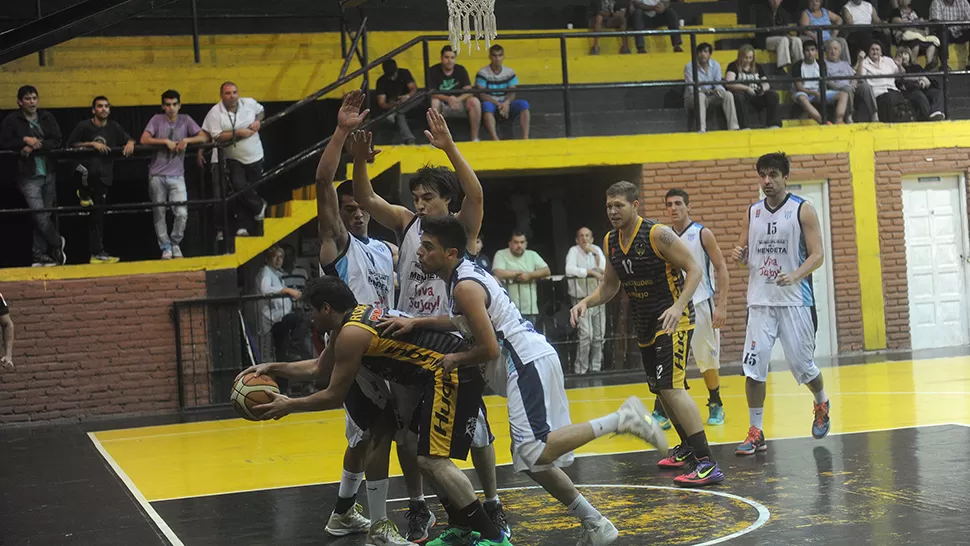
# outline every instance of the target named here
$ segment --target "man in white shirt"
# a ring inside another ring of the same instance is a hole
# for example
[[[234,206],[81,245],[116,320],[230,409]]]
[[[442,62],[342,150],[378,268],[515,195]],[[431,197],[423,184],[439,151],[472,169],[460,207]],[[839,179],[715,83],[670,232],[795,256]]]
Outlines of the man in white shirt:
[[[202,128],[214,142],[231,143],[221,150],[226,154],[230,186],[233,192],[242,194],[240,198],[231,202],[230,217],[236,217],[238,230],[237,235],[248,236],[251,228],[264,219],[266,204],[250,187],[261,178],[264,153],[259,134],[260,125],[265,116],[264,107],[253,98],[240,98],[237,86],[232,82],[226,82],[222,84],[220,92],[222,100],[210,109],[204,121]],[[214,149],[213,162],[216,163],[217,155]],[[236,208],[242,208],[239,215]]]
[[[593,292],[602,278],[606,261],[601,248],[593,243],[592,231],[585,226],[576,231],[576,244],[567,252],[565,271],[568,281],[568,291],[574,305]],[[590,371],[597,372],[601,370],[603,354],[603,342],[605,330],[605,306],[600,306],[589,310],[578,322],[579,343],[574,363],[574,373],[584,374]]]

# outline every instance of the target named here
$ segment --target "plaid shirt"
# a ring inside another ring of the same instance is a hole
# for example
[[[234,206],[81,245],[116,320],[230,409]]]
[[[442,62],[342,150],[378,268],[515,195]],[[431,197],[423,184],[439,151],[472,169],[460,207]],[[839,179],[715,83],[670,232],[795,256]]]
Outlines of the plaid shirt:
[[[970,20],[970,2],[967,0],[955,0],[951,5],[943,0],[933,0],[930,6],[930,20],[937,21],[963,21]],[[959,26],[949,27],[950,33],[953,37],[960,37],[969,27],[965,25]]]

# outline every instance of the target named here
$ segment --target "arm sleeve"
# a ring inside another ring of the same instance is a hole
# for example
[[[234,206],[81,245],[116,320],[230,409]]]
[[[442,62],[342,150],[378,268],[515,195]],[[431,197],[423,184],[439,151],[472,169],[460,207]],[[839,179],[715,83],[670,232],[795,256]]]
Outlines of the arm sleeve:
[[[566,259],[565,269],[565,273],[567,277],[585,278],[588,274],[587,269],[579,266],[578,261],[579,249],[574,246],[568,251]]]
[[[213,107],[205,117],[202,128],[214,138],[222,132],[222,127],[219,113],[217,107]]]
[[[533,254],[535,263],[535,270],[549,267],[542,257],[538,253],[534,251],[529,251]]]
[[[187,135],[191,137],[199,134],[202,130],[192,117],[186,115],[187,121]]]

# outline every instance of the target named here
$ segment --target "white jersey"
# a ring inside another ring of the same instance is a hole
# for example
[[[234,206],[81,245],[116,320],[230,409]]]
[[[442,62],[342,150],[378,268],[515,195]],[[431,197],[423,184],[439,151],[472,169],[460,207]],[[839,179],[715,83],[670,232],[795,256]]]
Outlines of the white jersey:
[[[514,370],[547,355],[556,355],[555,350],[542,335],[537,332],[529,321],[523,318],[506,291],[491,275],[475,263],[465,258],[458,265],[448,286],[449,316],[464,338],[474,345],[475,342],[467,318],[454,310],[453,289],[461,281],[471,281],[480,284],[487,293],[486,307],[493,329],[507,359],[507,368]]]
[[[806,200],[793,194],[788,194],[777,210],[771,210],[763,199],[749,207],[748,253],[749,276],[747,298],[748,306],[801,306],[810,307],[815,305],[811,275],[792,285],[779,287],[775,281],[780,274],[791,274],[807,259],[807,252],[800,220],[800,210]]]
[[[393,258],[390,248],[385,242],[372,238],[360,239],[349,233],[347,246],[333,263],[326,265],[320,264],[321,275],[330,275],[337,276],[347,283],[359,303],[378,306],[389,310],[394,302]]]
[[[696,262],[700,265],[702,272],[702,279],[695,292],[692,301],[696,305],[714,296],[714,289],[711,272],[712,266],[710,258],[703,245],[702,238],[702,231],[707,228],[696,222],[692,222],[683,233],[679,234],[680,238],[689,249]]]
[[[396,309],[415,316],[440,316],[448,313],[445,300],[447,287],[445,282],[436,275],[423,272],[418,262],[417,251],[420,245],[421,229],[421,217],[416,215],[406,229],[400,246],[398,268],[400,291],[397,302]]]

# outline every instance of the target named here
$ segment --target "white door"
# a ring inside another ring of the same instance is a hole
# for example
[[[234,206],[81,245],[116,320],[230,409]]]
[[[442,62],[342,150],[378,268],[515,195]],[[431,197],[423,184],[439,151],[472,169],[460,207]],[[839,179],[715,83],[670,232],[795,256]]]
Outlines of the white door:
[[[828,186],[826,181],[812,183],[792,184],[788,186],[789,191],[805,199],[812,204],[818,215],[822,233],[825,256],[823,265],[813,273],[812,277],[818,322],[815,357],[828,357],[837,354],[837,338],[834,315],[834,295],[832,291],[832,266],[831,237],[829,217]],[[772,351],[772,360],[785,360],[784,352],[780,343],[776,343]]]
[[[965,203],[966,198],[960,190],[962,181],[960,176],[935,176],[903,181],[903,214],[906,245],[910,327],[913,349],[960,346],[970,343],[970,328],[968,324],[967,277],[968,259]]]

